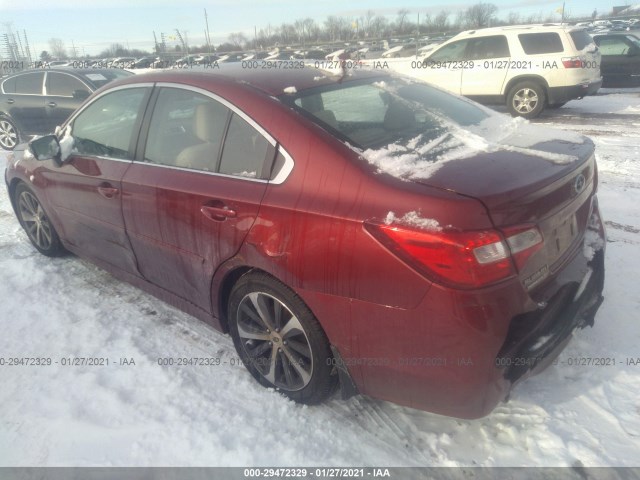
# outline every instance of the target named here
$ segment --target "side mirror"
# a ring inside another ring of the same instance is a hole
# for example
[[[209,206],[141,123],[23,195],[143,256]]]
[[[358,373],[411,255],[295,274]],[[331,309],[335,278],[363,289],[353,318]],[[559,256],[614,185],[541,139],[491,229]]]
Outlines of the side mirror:
[[[55,135],[48,135],[33,140],[29,142],[29,149],[35,158],[39,161],[50,160],[54,160],[58,165],[62,165],[61,154],[61,148],[58,139]]]
[[[79,89],[78,90],[74,90],[72,94],[73,98],[79,100],[84,100],[90,96],[90,92],[87,91],[87,90]]]

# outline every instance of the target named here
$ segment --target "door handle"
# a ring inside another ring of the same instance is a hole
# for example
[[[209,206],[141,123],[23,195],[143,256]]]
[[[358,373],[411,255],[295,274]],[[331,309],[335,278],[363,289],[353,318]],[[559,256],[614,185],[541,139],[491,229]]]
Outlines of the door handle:
[[[10,98],[8,100],[7,98],[7,103],[10,104],[11,104],[15,103],[14,99]]]
[[[108,199],[112,199],[113,198],[119,193],[119,189],[113,187],[107,186],[99,186],[97,189],[100,194],[104,197]]]
[[[49,102],[47,105],[50,107],[55,107],[58,105],[54,102]]]
[[[237,215],[236,211],[229,208],[225,206],[220,207],[206,206],[206,205],[201,207],[201,213],[206,217],[211,220],[216,221],[224,221],[228,218],[235,218]]]

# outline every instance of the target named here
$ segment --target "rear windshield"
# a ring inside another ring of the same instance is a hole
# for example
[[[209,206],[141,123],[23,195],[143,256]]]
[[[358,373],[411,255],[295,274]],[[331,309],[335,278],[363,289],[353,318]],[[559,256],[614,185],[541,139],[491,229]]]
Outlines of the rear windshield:
[[[554,32],[547,32],[543,33],[533,33],[519,34],[518,37],[525,53],[529,55],[536,54],[558,53],[564,51],[561,39],[558,33]]]
[[[102,87],[111,81],[133,75],[132,73],[124,70],[118,69],[112,69],[108,70],[98,70],[94,72],[87,72],[82,74],[83,77],[88,80],[98,88]]]
[[[586,48],[589,44],[593,43],[593,40],[589,34],[584,30],[570,31],[570,35],[575,45],[576,49],[580,51]]]
[[[414,140],[421,145],[425,145],[441,137],[457,126],[466,126],[477,125],[490,116],[487,110],[467,100],[422,83],[416,83],[403,79],[390,78],[382,81],[354,84],[341,84],[322,91],[307,91],[293,100],[294,106],[299,109],[309,118],[353,145],[364,150],[384,148],[395,143]]]

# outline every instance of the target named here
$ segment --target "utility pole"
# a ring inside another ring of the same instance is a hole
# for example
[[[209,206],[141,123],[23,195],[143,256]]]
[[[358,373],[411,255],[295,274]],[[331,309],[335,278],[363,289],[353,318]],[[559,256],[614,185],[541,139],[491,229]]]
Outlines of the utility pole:
[[[205,31],[205,38],[207,43],[208,51],[209,55],[211,55],[211,44],[209,31],[208,18],[207,12],[205,7],[204,11],[205,19],[206,30]]]

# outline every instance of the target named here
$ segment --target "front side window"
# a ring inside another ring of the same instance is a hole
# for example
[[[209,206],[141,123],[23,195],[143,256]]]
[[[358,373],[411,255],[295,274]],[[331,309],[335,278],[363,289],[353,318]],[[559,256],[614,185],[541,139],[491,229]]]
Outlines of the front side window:
[[[533,33],[519,34],[518,37],[525,53],[529,55],[538,54],[560,53],[564,51],[562,41],[558,33],[554,32],[547,32],[543,33]]]
[[[463,40],[455,42],[446,45],[439,49],[430,56],[428,60],[435,62],[439,62],[458,61],[465,60],[465,51],[469,40]]]
[[[74,153],[79,155],[98,156],[120,159],[130,159],[134,132],[134,127],[140,115],[141,106],[149,88],[138,87],[120,90],[101,96],[84,109],[74,120],[72,126],[72,135],[74,139]]]
[[[47,75],[46,87],[47,85],[47,95],[54,96],[59,96],[72,97],[75,90],[76,91],[80,91],[89,92],[88,88],[79,80],[69,75],[55,72],[49,72]]]

